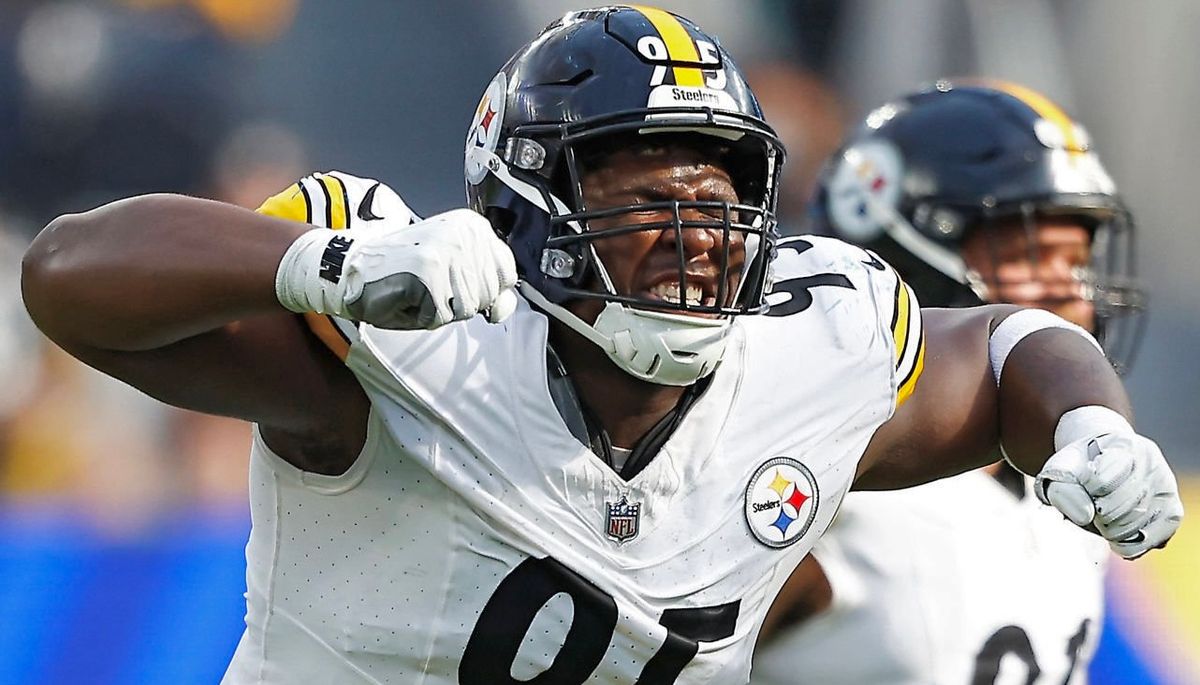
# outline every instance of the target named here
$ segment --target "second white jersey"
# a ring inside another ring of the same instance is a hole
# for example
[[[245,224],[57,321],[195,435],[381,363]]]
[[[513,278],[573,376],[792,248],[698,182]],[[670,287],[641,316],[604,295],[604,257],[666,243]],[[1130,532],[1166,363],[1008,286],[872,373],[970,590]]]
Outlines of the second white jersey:
[[[713,381],[651,462],[627,482],[571,434],[547,390],[547,319],[524,303],[501,325],[478,318],[429,331],[386,331],[331,321],[348,346],[345,357],[373,403],[367,445],[349,472],[335,478],[300,472],[255,439],[251,468],[252,534],[247,549],[247,629],[225,679],[228,683],[344,682],[449,684],[542,683],[745,683],[757,632],[775,593],[832,520],[871,436],[919,374],[921,343],[919,311],[892,271],[860,250],[828,239],[790,242],[776,264],[778,315],[738,318]],[[356,196],[354,178],[332,177]]]
[[[845,500],[839,518],[812,551],[829,579],[835,597],[829,610],[777,636],[755,656],[754,685],[790,685],[800,682],[828,685],[959,685],[963,684],[1082,685],[1102,626],[1104,569],[1110,553],[1104,539],[1078,529],[1055,510],[1040,503],[1030,490],[1021,499],[983,471],[977,471],[903,491],[851,493]]]

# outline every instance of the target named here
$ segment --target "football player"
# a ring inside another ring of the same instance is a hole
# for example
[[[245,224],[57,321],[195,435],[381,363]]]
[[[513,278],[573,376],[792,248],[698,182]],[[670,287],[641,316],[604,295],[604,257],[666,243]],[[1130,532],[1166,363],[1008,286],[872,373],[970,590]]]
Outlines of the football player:
[[[1173,477],[1157,447],[1132,429],[1124,389],[1087,334],[1051,314],[1005,306],[924,313],[891,268],[861,249],[825,237],[775,246],[774,209],[782,151],[736,65],[712,37],[687,20],[653,8],[620,6],[569,13],[516,53],[488,86],[467,132],[465,170],[469,208],[418,219],[384,185],[332,172],[306,178],[255,213],[200,199],[162,195],[130,199],[53,221],[29,249],[23,271],[26,304],[44,330],[74,355],[171,403],[250,419],[257,424],[252,458],[247,627],[226,682],[625,683],[746,683],[754,641],[772,598],[830,521],[849,487],[900,487],[990,463],[1001,441],[1016,466],[1039,475],[1049,498],[1081,524],[1092,523],[1121,553],[1135,557],[1168,540],[1182,516]]]
[[[755,661],[754,683],[792,683],[798,680],[825,683],[1083,683],[1102,623],[1103,574],[1108,547],[1038,501],[1032,480],[1003,463],[905,491],[848,494],[836,522],[786,584],[764,627]],[[893,264],[926,305],[950,307],[1000,301],[1045,309],[1096,333],[1113,363],[1126,368],[1136,342],[1138,317],[1144,298],[1133,278],[1133,222],[1082,127],[1045,96],[1013,83],[942,82],[877,108],[828,162],[810,211],[810,230],[856,242]]]

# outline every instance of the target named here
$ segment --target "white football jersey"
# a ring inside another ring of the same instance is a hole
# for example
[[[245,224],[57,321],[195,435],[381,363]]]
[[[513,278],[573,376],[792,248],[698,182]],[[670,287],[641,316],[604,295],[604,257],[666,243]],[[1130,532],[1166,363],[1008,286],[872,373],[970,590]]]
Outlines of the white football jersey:
[[[1025,478],[1026,494],[1020,498],[987,473],[978,471],[898,492],[855,492],[846,497],[838,519],[812,551],[829,579],[834,594],[831,609],[775,637],[756,654],[752,682],[758,685],[789,685],[800,682],[828,685],[956,685],[961,684],[1082,685],[1102,626],[1103,574],[1109,554],[1107,542],[1074,526],[1056,510],[1041,504],[1031,490],[1032,479]]]
[[[864,251],[830,239],[812,238],[782,244],[775,268],[774,315],[737,318],[714,378],[652,461],[627,482],[571,434],[548,392],[547,318],[524,303],[501,325],[477,317],[430,331],[387,331],[316,316],[308,318],[358,377],[372,403],[366,447],[347,473],[334,477],[301,472],[276,456],[256,436],[251,467],[252,530],[247,550],[247,628],[226,677],[226,683],[514,683],[746,683],[757,632],[776,591],[832,520],[871,436],[915,383],[923,360],[919,308],[892,270]],[[307,177],[308,192],[287,191],[268,202],[263,211],[318,221],[322,213],[287,205],[318,194],[336,204],[342,187],[352,208],[370,183],[343,174]],[[385,215],[342,208],[334,216]]]

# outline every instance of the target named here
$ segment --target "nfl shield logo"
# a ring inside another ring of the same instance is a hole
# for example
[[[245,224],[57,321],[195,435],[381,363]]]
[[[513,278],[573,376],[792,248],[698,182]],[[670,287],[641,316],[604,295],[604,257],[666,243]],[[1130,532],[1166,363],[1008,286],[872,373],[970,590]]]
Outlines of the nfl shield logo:
[[[639,530],[640,511],[641,503],[629,503],[623,494],[617,503],[606,502],[607,508],[606,530],[608,537],[621,544],[637,536]]]

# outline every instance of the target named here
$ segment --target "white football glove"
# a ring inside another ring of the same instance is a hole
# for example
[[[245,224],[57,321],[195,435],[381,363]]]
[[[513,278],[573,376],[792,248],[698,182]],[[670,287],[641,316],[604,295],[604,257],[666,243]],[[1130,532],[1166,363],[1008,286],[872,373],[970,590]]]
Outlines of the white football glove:
[[[387,223],[386,219],[369,226],[345,230],[314,229],[300,236],[286,251],[276,274],[276,293],[281,303],[291,311],[324,313],[389,329],[431,329],[483,313],[493,324],[504,320],[516,309],[517,270],[510,247],[497,237],[487,219],[468,209],[455,209],[415,223]]]
[[[1137,434],[1125,419],[1110,409],[1089,405],[1066,413],[1060,421],[1055,436],[1056,453],[1050,457],[1036,478],[1036,493],[1043,503],[1054,506],[1070,520],[1081,527],[1092,527],[1108,541],[1113,550],[1126,559],[1134,559],[1152,549],[1164,546],[1181,524],[1183,512],[1176,479],[1157,445],[1151,440]]]

